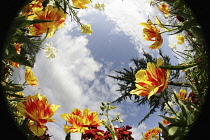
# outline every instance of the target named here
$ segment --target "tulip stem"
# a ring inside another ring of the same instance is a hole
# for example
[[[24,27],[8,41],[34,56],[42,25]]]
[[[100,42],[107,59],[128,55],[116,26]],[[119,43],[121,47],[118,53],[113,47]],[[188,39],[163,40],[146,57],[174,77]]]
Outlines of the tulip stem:
[[[44,38],[39,41],[30,41],[33,43],[41,43],[46,39],[49,32],[49,28],[48,27],[46,34]]]
[[[166,32],[169,32],[179,29],[179,27],[171,29],[170,29],[166,31],[161,32],[158,34],[162,34]]]
[[[169,84],[167,85],[179,86],[186,87],[190,87],[190,84],[185,82],[175,82],[171,81],[167,83]]]

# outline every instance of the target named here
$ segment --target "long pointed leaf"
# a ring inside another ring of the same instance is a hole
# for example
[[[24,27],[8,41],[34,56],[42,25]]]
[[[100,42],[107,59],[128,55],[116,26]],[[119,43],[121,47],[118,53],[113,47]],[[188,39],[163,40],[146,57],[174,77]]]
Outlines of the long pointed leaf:
[[[48,20],[34,19],[29,19],[17,18],[14,20],[13,27],[18,28],[24,27],[34,24],[46,22],[51,22],[54,20]]]

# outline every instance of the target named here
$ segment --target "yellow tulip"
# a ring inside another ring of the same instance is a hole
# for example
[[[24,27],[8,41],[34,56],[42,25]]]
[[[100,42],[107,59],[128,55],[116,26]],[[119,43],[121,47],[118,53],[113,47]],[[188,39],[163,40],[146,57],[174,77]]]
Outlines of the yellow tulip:
[[[34,76],[34,72],[32,71],[30,67],[26,66],[25,77],[26,83],[27,83],[32,86],[37,86],[38,84],[38,79]]]
[[[145,27],[143,30],[143,38],[148,41],[156,41],[150,46],[148,47],[152,49],[156,49],[160,48],[161,44],[162,46],[163,41],[162,37],[160,33],[160,30],[157,28],[156,27],[152,22],[151,20],[148,20],[147,23],[141,23],[139,24]]]

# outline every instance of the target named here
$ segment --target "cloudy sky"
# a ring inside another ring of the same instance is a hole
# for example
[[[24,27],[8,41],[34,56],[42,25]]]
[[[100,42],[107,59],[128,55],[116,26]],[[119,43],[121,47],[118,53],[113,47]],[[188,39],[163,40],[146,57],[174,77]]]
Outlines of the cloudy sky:
[[[83,24],[91,24],[93,32],[91,36],[89,35],[81,34],[78,24],[68,18],[65,23],[65,26],[57,31],[52,38],[47,38],[45,42],[41,45],[44,47],[44,44],[52,42],[53,46],[58,50],[56,57],[51,60],[47,59],[44,51],[42,50],[38,53],[35,65],[33,69],[35,75],[39,80],[39,86],[35,87],[27,86],[24,92],[27,95],[32,95],[39,93],[46,95],[50,103],[61,106],[53,117],[57,121],[46,123],[49,129],[48,133],[53,135],[52,140],[63,140],[66,135],[63,130],[63,126],[66,122],[59,116],[64,113],[70,113],[74,108],[78,108],[82,110],[87,107],[92,111],[96,111],[100,112],[100,102],[105,101],[112,101],[116,99],[120,96],[120,93],[116,91],[118,88],[117,81],[105,75],[115,75],[114,70],[122,70],[122,68],[128,68],[133,65],[130,60],[132,58],[142,58],[142,49],[156,57],[158,57],[158,50],[151,50],[147,47],[153,42],[145,41],[142,37],[142,28],[139,23],[148,21],[148,14],[154,22],[154,17],[157,16],[160,20],[164,21],[164,15],[155,7],[153,7],[143,0],[122,0],[124,1],[118,0],[113,1],[109,0],[100,0],[88,5],[89,9],[79,10],[78,14]],[[141,132],[143,133],[148,129],[158,126],[158,121],[163,120],[157,116],[158,112],[153,115],[146,121],[139,126],[136,124],[147,114],[149,110],[147,106],[138,106],[128,99],[121,104],[117,104],[117,108],[109,114],[113,116],[120,112],[123,124],[132,126],[133,137],[137,140],[141,138]],[[162,52],[171,56],[173,64],[178,64],[178,60],[173,57],[174,55],[168,43],[176,43],[176,39],[174,35],[169,37],[164,33],[164,42],[161,48],[165,51]],[[24,82],[24,68],[20,67],[16,73],[15,77],[20,79],[19,83]],[[97,2],[105,4],[105,11],[100,11],[92,8],[91,5]],[[71,139],[75,140],[80,139],[80,135],[74,134]],[[120,123],[114,124],[120,126]],[[178,51],[181,46],[178,46]]]

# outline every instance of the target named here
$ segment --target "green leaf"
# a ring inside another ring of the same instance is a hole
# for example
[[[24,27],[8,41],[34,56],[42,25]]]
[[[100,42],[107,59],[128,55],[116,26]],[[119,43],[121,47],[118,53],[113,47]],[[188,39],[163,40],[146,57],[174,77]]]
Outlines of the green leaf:
[[[33,65],[31,61],[27,60],[27,58],[21,55],[17,54],[16,55],[14,54],[10,54],[12,55],[7,55],[3,58],[5,59],[13,62],[19,63],[20,65],[24,65],[28,66],[33,67]]]
[[[7,91],[11,91],[16,92],[23,91],[25,89],[19,86],[3,86],[3,88],[2,86],[3,90]],[[15,93],[15,97],[18,97],[16,95]],[[13,96],[13,94],[10,95]],[[19,95],[18,94],[18,96],[19,96]]]
[[[160,65],[159,68],[173,70],[183,70],[189,68],[191,68],[198,65],[199,64],[195,63],[194,64],[180,65],[175,66],[167,65]]]
[[[192,19],[184,22],[182,27],[180,27],[178,31],[174,33],[168,35],[172,35],[177,34],[183,31],[183,30],[187,30],[193,27],[194,26],[198,26],[199,25],[196,19]]]
[[[22,98],[26,98],[22,95],[13,94],[9,93],[5,93],[8,95],[13,97]],[[19,91],[14,91],[17,92]]]
[[[34,19],[16,18],[13,23],[12,26],[12,27],[19,28],[28,26],[34,24],[46,22],[51,22],[55,20],[48,20]]]
[[[14,36],[13,37],[11,41],[13,42],[24,43],[29,45],[36,44],[32,42],[29,38],[22,34],[17,34]]]
[[[168,128],[168,133],[169,139],[178,140],[179,140],[183,139],[186,135],[190,128],[188,127],[184,127],[172,126]]]
[[[169,128],[168,131],[169,137],[171,135],[172,136],[176,133],[179,128],[180,127],[174,126],[173,126]]]
[[[159,128],[163,129],[162,130],[162,133],[164,137],[167,137],[168,136],[168,132],[167,128],[162,125],[162,123],[158,122],[159,126]]]

